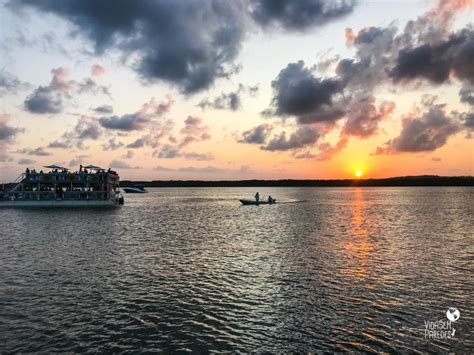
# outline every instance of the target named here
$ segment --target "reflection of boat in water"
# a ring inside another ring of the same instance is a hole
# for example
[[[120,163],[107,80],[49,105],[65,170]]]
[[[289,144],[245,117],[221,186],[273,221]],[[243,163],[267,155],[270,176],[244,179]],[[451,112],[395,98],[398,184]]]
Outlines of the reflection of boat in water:
[[[244,205],[252,205],[269,204],[275,204],[276,202],[275,198],[274,200],[273,198],[272,201],[265,200],[261,200],[257,201],[254,199],[240,199],[240,202]]]
[[[148,192],[143,185],[134,185],[131,187],[123,187],[122,189],[127,193],[148,193]]]
[[[68,169],[55,165],[45,167],[52,170],[46,173],[27,169],[25,173],[21,174],[16,180],[5,188],[0,189],[0,207],[52,207],[117,206],[123,204],[124,200],[119,191],[119,176],[115,171],[102,169],[91,165],[79,170],[75,172],[69,172]]]

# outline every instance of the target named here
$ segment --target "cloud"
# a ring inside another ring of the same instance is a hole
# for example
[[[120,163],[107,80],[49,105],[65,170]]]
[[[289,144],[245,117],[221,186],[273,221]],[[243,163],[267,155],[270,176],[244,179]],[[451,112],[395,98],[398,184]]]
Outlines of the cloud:
[[[252,97],[256,95],[258,91],[258,86],[248,87],[240,83],[237,90],[233,92],[226,93],[222,93],[218,96],[212,99],[206,98],[202,99],[197,106],[203,109],[211,108],[221,110],[227,110],[236,111],[241,108],[242,100],[242,96],[248,92]]]
[[[247,173],[251,173],[252,171],[248,166],[244,165],[237,169],[229,169],[221,168],[213,166],[199,167],[195,167],[191,166],[178,168],[170,168],[162,166],[156,166],[153,170],[164,172],[192,173],[201,174],[214,174],[221,173],[226,174]]]
[[[336,108],[332,107],[333,97],[342,92],[344,86],[342,81],[333,78],[323,79],[314,76],[311,70],[305,66],[303,60],[297,62],[288,64],[287,67],[281,70],[278,76],[272,83],[272,87],[274,91],[274,95],[270,109],[273,114],[284,117],[287,116],[294,116],[301,117],[302,123],[308,123],[338,119],[344,115],[344,111],[340,108]]]
[[[449,80],[451,74],[461,80],[467,80],[474,84],[474,69],[472,63],[472,59],[474,56],[474,30],[470,29],[464,29],[452,35],[446,40],[438,42],[434,44],[424,44],[414,48],[405,48],[400,51],[397,58],[395,67],[391,70],[390,75],[395,82],[412,80],[417,79],[425,79],[436,84],[440,84]]]
[[[107,151],[115,150],[120,148],[124,145],[122,142],[118,142],[117,143],[116,138],[110,138],[108,142],[102,145],[103,149]]]
[[[39,86],[24,100],[24,106],[27,111],[37,114],[57,114],[63,111],[66,103],[72,99],[74,94],[92,94],[94,95],[103,94],[111,98],[111,96],[107,87],[99,85],[91,78],[85,78],[79,82],[67,79],[69,75],[69,69],[65,67],[59,67],[51,70],[52,78],[49,84],[45,86]]]
[[[159,150],[154,152],[153,155],[155,157],[165,159],[184,158],[188,160],[207,161],[214,159],[214,156],[210,153],[183,152],[182,152],[178,146],[174,146],[166,144]]]
[[[112,160],[109,166],[112,168],[121,169],[138,169],[141,167],[133,167],[131,166],[127,163],[123,161],[117,160]]]
[[[262,124],[242,133],[242,138],[238,140],[242,143],[257,144],[264,144],[269,136],[273,128],[273,126],[269,124]]]
[[[372,96],[362,100],[353,102],[350,106],[347,116],[348,117],[343,128],[343,134],[351,136],[356,136],[360,138],[367,138],[377,133],[379,123],[390,115],[395,109],[395,102],[384,102],[377,108],[375,105],[375,98]]]
[[[73,33],[80,33],[91,41],[98,55],[112,49],[118,50],[120,54],[131,62],[132,67],[146,82],[163,81],[177,87],[185,94],[191,94],[212,87],[218,78],[227,78],[239,70],[239,66],[235,61],[240,51],[242,42],[246,35],[254,31],[255,26],[273,27],[273,25],[292,30],[302,30],[336,20],[349,13],[354,9],[355,1],[338,1],[308,0],[290,1],[286,0],[272,1],[264,0],[244,1],[220,1],[212,0],[190,1],[177,1],[171,0],[157,1],[137,0],[124,6],[115,6],[112,10],[99,2],[91,1],[69,1],[65,2],[22,0],[9,3],[10,8],[27,7],[57,15],[73,24]]]
[[[113,107],[110,105],[101,105],[103,106],[99,106],[93,109],[96,113],[105,114],[109,114],[113,113]]]
[[[191,93],[208,88],[213,84],[216,78],[225,77],[231,74],[234,67],[233,62],[239,51],[244,32],[244,10],[246,6],[243,2],[225,1],[152,1],[138,0],[124,6],[115,6],[113,11],[96,2],[69,1],[64,3],[25,1],[17,2],[12,6],[28,6],[58,15],[74,24],[76,30],[86,36],[94,44],[96,53],[100,54],[111,48],[119,49],[125,56],[134,56],[140,58],[134,68],[146,81],[162,80],[177,86],[185,93]]]
[[[439,162],[443,160],[442,159],[438,157],[432,157],[432,159],[431,160],[435,162]]]
[[[0,97],[6,94],[16,94],[20,90],[24,89],[30,86],[30,84],[21,81],[14,75],[3,69],[0,69]]]
[[[261,147],[263,150],[276,151],[283,151],[302,148],[308,145],[312,145],[316,143],[320,136],[316,130],[311,127],[300,127],[296,132],[292,133],[287,140],[286,132],[281,133],[279,136],[275,136],[269,143]]]
[[[405,152],[412,152],[433,151],[445,145],[449,137],[457,133],[461,130],[460,124],[454,119],[446,115],[444,105],[435,105],[419,117],[407,117],[402,120],[402,130],[399,136],[387,142],[386,147],[378,147],[375,154],[393,154]]]
[[[64,108],[62,94],[51,88],[51,87],[40,86],[29,96],[28,96],[24,103],[26,109],[30,112],[40,114],[56,114],[61,112]]]
[[[296,30],[301,31],[314,26],[323,25],[329,22],[343,17],[351,13],[356,5],[356,1],[305,0],[259,0],[251,2],[251,13],[256,22],[265,27],[272,26],[278,26],[290,30]]]
[[[91,76],[101,76],[105,74],[106,72],[106,70],[104,66],[97,64],[93,64],[91,68]]]
[[[126,114],[122,116],[117,116],[103,117],[99,119],[100,125],[105,128],[110,129],[126,131],[139,130],[143,129],[150,121],[150,118],[141,115],[137,113],[135,114]]]
[[[103,117],[99,118],[99,122],[101,126],[108,129],[126,131],[142,130],[148,126],[156,118],[161,116],[169,111],[174,102],[168,98],[167,101],[159,103],[153,97],[149,102],[145,103],[139,111],[131,114],[125,114],[121,116],[113,115],[115,116]]]
[[[67,149],[72,147],[72,144],[69,142],[56,140],[48,144],[48,148],[58,148]]]
[[[76,138],[80,140],[90,139],[97,140],[101,135],[101,130],[99,125],[96,120],[92,117],[82,116],[78,121],[73,131],[72,138]]]
[[[82,115],[78,120],[76,124],[73,129],[64,133],[59,140],[56,140],[48,144],[48,148],[61,148],[66,149],[71,148],[75,143],[78,148],[84,148],[83,145],[84,141],[89,140],[95,140],[99,139],[102,135],[102,130],[97,120],[93,117]]]
[[[23,132],[24,130],[25,129],[9,126],[7,123],[9,119],[9,115],[1,115],[0,113],[0,142],[7,142],[11,143],[15,139],[18,134]]]
[[[27,159],[20,159],[18,162],[18,164],[25,165],[30,165],[35,163],[36,162],[35,160]]]
[[[145,146],[146,142],[146,138],[142,137],[137,139],[133,142],[127,145],[126,144],[126,148],[140,148]]]
[[[474,106],[474,84],[472,84],[468,82],[464,82],[462,87],[459,92],[460,101],[463,103]]]
[[[109,90],[108,87],[101,85],[97,84],[96,81],[91,78],[86,78],[79,82],[77,84],[77,90],[79,94],[84,94],[86,93],[95,95],[102,94],[111,98],[111,95]]]
[[[128,150],[126,154],[122,155],[121,158],[125,159],[129,159],[133,158],[135,154],[134,151]]]
[[[17,150],[16,153],[26,154],[30,155],[39,156],[51,156],[52,154],[48,152],[42,147],[37,147],[39,148],[31,149],[26,149]]]
[[[293,155],[297,159],[308,159],[320,161],[329,160],[335,155],[347,146],[348,141],[348,137],[343,137],[335,144],[337,145],[332,146],[328,143],[322,143],[318,145],[319,152],[316,154],[307,151],[303,153],[297,153]]]
[[[203,119],[196,116],[188,116],[186,120],[184,121],[185,125],[179,132],[184,136],[179,144],[180,149],[181,148],[190,144],[196,142],[207,140],[211,138],[210,134],[208,132],[208,127],[203,124]]]

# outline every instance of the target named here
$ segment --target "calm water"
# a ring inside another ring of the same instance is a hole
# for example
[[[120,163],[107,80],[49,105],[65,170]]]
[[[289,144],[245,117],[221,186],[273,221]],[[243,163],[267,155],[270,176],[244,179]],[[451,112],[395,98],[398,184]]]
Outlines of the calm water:
[[[152,189],[148,195],[126,195],[126,205],[116,210],[70,210],[0,209],[0,352],[97,351],[161,350],[226,351],[452,351],[469,352],[474,350],[474,239],[474,188],[416,188],[258,188],[261,195],[271,194],[286,203],[267,206],[240,206],[237,198],[254,196],[255,188]],[[425,321],[445,320],[448,307],[459,308],[461,316],[454,324],[455,337],[448,340],[425,340]]]

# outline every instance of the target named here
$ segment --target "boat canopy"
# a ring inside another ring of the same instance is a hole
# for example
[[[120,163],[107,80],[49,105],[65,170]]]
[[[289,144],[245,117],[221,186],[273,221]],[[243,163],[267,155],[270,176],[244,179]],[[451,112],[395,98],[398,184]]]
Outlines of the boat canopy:
[[[43,167],[51,169],[55,169],[68,170],[67,168],[63,167],[53,164],[54,165],[43,166]]]
[[[92,165],[87,165],[89,166],[85,166],[84,168],[94,170],[104,170],[100,167]]]

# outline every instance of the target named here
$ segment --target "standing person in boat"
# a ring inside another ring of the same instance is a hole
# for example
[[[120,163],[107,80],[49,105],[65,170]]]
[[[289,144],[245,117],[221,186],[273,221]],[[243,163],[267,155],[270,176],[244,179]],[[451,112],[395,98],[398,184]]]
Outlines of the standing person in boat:
[[[258,191],[255,195],[255,198],[256,202],[259,202],[260,198],[259,192]]]

